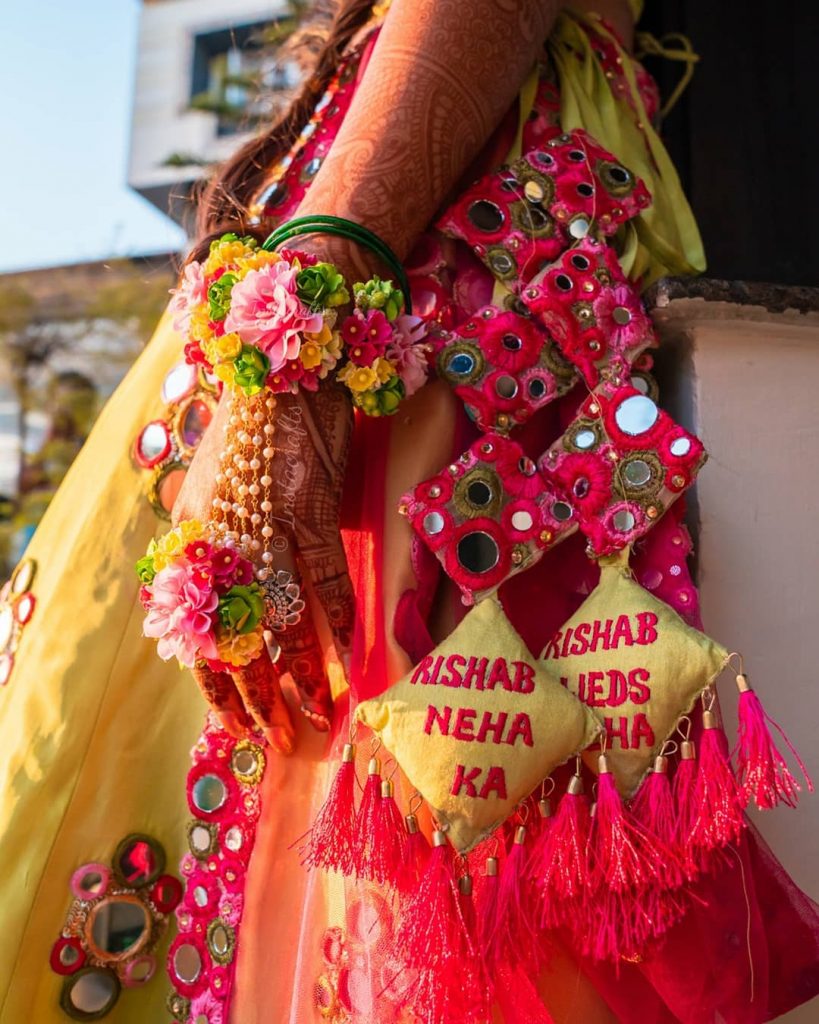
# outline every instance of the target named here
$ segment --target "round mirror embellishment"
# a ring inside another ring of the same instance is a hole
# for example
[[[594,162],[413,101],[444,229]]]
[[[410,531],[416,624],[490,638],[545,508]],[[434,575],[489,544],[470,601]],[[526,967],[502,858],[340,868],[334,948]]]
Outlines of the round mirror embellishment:
[[[35,611],[36,599],[31,589],[38,566],[34,559],[24,558],[18,565],[11,577],[0,590],[0,686],[6,685],[10,680],[14,666],[16,652],[25,629]]]
[[[59,1003],[66,1016],[76,1020],[97,1020],[107,1016],[117,1003],[123,989],[137,988],[148,983],[156,972],[155,949],[169,925],[169,916],[182,900],[183,888],[178,878],[164,873],[166,856],[161,844],[151,836],[132,833],[118,844],[109,863],[89,862],[77,868],[71,876],[69,888],[73,899],[61,933],[52,947],[49,960],[52,971],[64,977]]]
[[[218,380],[203,369],[180,361],[166,375],[161,388],[161,398],[166,407],[162,416],[147,423],[135,439],[132,450],[133,462],[151,474],[147,490],[149,500],[159,518],[169,520],[172,506],[190,462],[207,427],[213,418],[221,386]]]
[[[178,1021],[221,1020],[232,981],[240,932],[246,872],[255,841],[257,823],[261,811],[260,788],[267,764],[263,741],[255,736],[238,740],[228,735],[211,715],[193,751],[193,763],[187,779],[188,804],[192,817],[187,830],[189,850],[180,863],[186,891],[176,911],[178,933],[170,947],[167,964],[174,991],[168,1005]]]

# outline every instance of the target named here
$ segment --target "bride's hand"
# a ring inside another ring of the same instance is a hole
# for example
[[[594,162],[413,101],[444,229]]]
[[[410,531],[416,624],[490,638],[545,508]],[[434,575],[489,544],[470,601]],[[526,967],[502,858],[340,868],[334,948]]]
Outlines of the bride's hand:
[[[311,594],[331,631],[337,652],[345,666],[348,662],[354,613],[353,595],[340,534],[340,503],[352,423],[352,406],[346,391],[327,379],[314,394],[303,389],[297,395],[258,396],[252,401],[225,395],[195,455],[173,510],[174,523],[194,517],[205,523],[215,515],[232,520],[235,528],[260,544],[253,555],[257,564],[292,576],[306,603],[299,620],[273,636],[282,653],[275,665],[264,655],[245,669],[235,669],[230,676],[203,667],[193,671],[204,694],[228,730],[238,735],[255,722],[276,749],[289,754],[293,745],[293,730],[279,684],[279,669],[290,674],[300,694],[302,710],[319,730],[329,728],[332,702],[322,649],[310,604]]]

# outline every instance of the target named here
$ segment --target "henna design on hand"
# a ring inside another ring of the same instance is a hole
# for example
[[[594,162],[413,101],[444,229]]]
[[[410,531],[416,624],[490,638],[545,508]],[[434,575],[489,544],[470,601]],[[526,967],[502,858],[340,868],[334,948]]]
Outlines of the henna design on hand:
[[[261,655],[242,668],[234,669],[232,674],[236,687],[248,711],[271,745],[280,753],[291,754],[294,748],[294,732],[288,709],[282,692],[278,674],[267,653],[263,651]]]
[[[246,711],[234,682],[229,674],[212,670],[205,663],[194,666],[193,675],[207,703],[217,716],[225,729],[232,735],[239,737],[243,736],[252,723]]]
[[[405,256],[513,103],[526,76],[535,63],[560,8],[556,0],[472,0],[467,7],[459,0],[393,0],[363,79],[331,149],[297,213],[331,213],[357,221],[383,237],[401,257]]]

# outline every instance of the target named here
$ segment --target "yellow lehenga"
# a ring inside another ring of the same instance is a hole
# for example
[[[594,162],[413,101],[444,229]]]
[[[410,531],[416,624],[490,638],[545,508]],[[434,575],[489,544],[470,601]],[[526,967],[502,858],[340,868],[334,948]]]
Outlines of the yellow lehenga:
[[[186,846],[185,823],[189,817],[183,782],[205,709],[188,675],[157,659],[153,645],[142,639],[139,583],[131,568],[161,526],[146,498],[143,474],[128,458],[129,447],[143,425],[161,414],[160,382],[180,357],[181,341],[166,318],[108,405],[49,508],[25,555],[36,564],[34,615],[22,635],[9,682],[0,694],[0,915],[8,952],[0,962],[0,1024],[47,1023],[66,1020],[59,1006],[62,979],[49,969],[49,957],[72,903],[71,876],[81,864],[109,862],[122,838],[141,833],[161,843],[172,874]],[[287,885],[298,863],[278,856],[307,823],[312,802],[326,787],[325,741],[299,721],[299,749],[293,761],[277,761],[264,779],[265,801],[270,810],[260,827],[250,891],[267,886],[269,898],[247,907],[244,928],[256,936],[238,970],[238,988],[246,1009],[233,1024],[252,1024],[256,1019],[251,992],[255,983],[271,986],[270,1001],[282,998],[282,1020],[289,1019],[294,991],[307,999],[312,977],[299,971],[300,916],[306,892],[326,885],[322,878]],[[549,46],[560,78],[564,128],[583,126],[645,180],[656,201],[625,249],[624,264],[633,275],[686,272],[703,265],[698,234],[673,169],[647,118],[638,130],[625,104],[613,98],[610,86],[575,19],[562,16]],[[145,1024],[166,1019],[167,984],[161,975],[139,989],[125,992],[105,1018],[117,1024]],[[389,533],[405,549],[395,556],[389,594],[401,594],[403,573],[411,573],[403,523]],[[291,938],[298,944],[281,961],[275,979],[265,975],[270,944]],[[592,992],[586,1022],[611,1019]],[[433,444],[419,473],[440,467]],[[435,415],[425,419],[433,435],[442,426]],[[416,434],[410,441],[416,453],[426,449]],[[405,481],[396,479],[387,491],[399,493]],[[160,974],[167,936],[158,947]]]
[[[50,950],[59,936],[73,898],[69,886],[73,871],[87,862],[109,862],[122,838],[138,832],[157,839],[165,849],[169,870],[174,872],[184,845],[185,795],[182,782],[205,707],[188,677],[173,664],[162,664],[141,636],[142,609],[138,599],[139,585],[131,567],[157,529],[157,517],[145,497],[143,475],[128,457],[130,444],[142,426],[161,412],[160,388],[164,375],[179,358],[179,340],[165,318],[105,410],[49,508],[25,555],[37,565],[34,579],[35,611],[21,638],[10,679],[0,695],[0,915],[8,949],[0,967],[0,1020],[7,1024],[66,1020],[59,1007],[61,979],[49,970]],[[158,1021],[163,1017],[167,988],[161,977],[120,1001],[108,1018],[113,1021]]]

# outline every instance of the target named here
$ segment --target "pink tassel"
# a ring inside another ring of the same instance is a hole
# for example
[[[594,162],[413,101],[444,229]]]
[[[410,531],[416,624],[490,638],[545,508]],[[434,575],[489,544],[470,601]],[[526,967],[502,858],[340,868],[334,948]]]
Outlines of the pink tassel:
[[[598,792],[591,837],[593,864],[592,886],[595,894],[590,928],[583,941],[584,951],[596,960],[615,960],[642,955],[648,940],[666,930],[675,917],[669,900],[664,866],[671,853],[661,848],[657,838],[648,834],[625,810],[605,755],[599,757]]]
[[[497,857],[491,856],[486,859],[486,872],[483,878],[479,896],[479,901],[477,909],[477,941],[479,953],[484,963],[488,962],[492,934],[494,930],[498,909],[499,887],[499,862]]]
[[[356,831],[355,789],[356,785],[355,764],[355,745],[347,744],[343,747],[342,762],[324,804],[317,814],[312,827],[299,851],[302,865],[309,870],[317,868],[338,872],[346,876],[352,875],[354,868],[354,850]]]
[[[557,928],[572,921],[580,913],[580,906],[588,897],[587,887],[590,879],[590,868],[588,844],[590,825],[589,803],[585,795],[581,776],[577,773],[570,779],[566,794],[562,797],[548,833],[540,860],[541,866],[536,882],[542,897],[541,926],[548,929]]]
[[[728,758],[727,744],[712,711],[706,709],[703,713],[703,732],[700,740],[699,765],[692,796],[695,810],[690,841],[702,870],[707,871],[713,853],[737,841],[741,834],[744,823],[741,795]]]
[[[409,996],[412,1007],[425,1024],[450,1024],[465,1017],[465,1007],[480,1003],[483,999],[481,978],[474,947],[471,942],[461,910],[451,852],[444,833],[437,830],[433,835],[433,848],[427,868],[414,895],[409,898],[401,914],[401,919],[395,937],[395,957],[409,968],[414,977]]]
[[[403,862],[405,833],[404,821],[394,799],[394,787],[391,780],[386,779],[381,782],[381,798],[378,804],[379,810],[376,816],[375,831],[372,842],[372,875],[375,880],[383,884],[395,887],[399,885],[404,866]]]
[[[374,757],[369,760],[367,781],[364,788],[355,827],[354,862],[355,873],[358,878],[373,881],[383,881],[377,877],[379,862],[379,852],[376,847],[380,834],[381,804],[381,766],[378,758]]]
[[[736,681],[740,692],[738,703],[738,741],[734,753],[737,759],[737,774],[741,793],[746,805],[753,800],[759,809],[771,809],[781,803],[795,808],[801,787],[789,769],[784,757],[775,744],[769,725],[777,730],[796,761],[805,779],[808,790],[813,792],[813,785],[803,761],[781,728],[765,711],[757,695],[751,688],[745,675],[739,674]]]
[[[695,744],[689,740],[683,740],[680,746],[681,759],[676,771],[673,788],[673,795],[677,818],[677,848],[680,854],[685,875],[689,880],[693,880],[698,876],[700,869],[700,861],[692,840],[697,810],[697,765]]]
[[[665,849],[678,852],[677,822],[671,786],[668,776],[668,759],[664,754],[655,758],[653,768],[642,784],[632,804],[631,810],[635,820],[651,835],[655,836]],[[687,876],[679,856],[674,856],[666,863],[666,880],[668,888],[675,889],[683,885]]]
[[[412,813],[405,816],[405,828],[402,833],[401,871],[399,877],[399,886],[403,891],[414,890],[425,870],[431,853],[431,848],[424,834],[421,830],[416,815]]]
[[[511,849],[506,858],[500,878],[495,917],[491,930],[487,951],[487,958],[490,969],[503,962],[513,964],[521,961],[533,968],[537,962],[538,942],[537,930],[533,917],[534,910],[532,895],[527,884],[527,867],[528,855],[525,845],[527,834],[527,828],[521,825],[516,830]]]
[[[528,877],[535,881],[544,876],[546,869],[546,863],[548,835],[552,824],[552,814],[551,801],[543,796],[538,803],[538,817],[539,825],[527,868]]]
[[[472,876],[467,873],[458,878],[458,895],[459,905],[464,924],[467,934],[471,937],[475,937],[476,927],[476,912],[473,894],[473,887]]]

